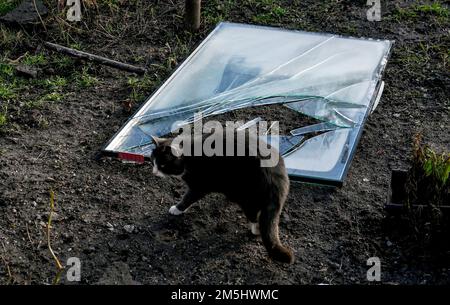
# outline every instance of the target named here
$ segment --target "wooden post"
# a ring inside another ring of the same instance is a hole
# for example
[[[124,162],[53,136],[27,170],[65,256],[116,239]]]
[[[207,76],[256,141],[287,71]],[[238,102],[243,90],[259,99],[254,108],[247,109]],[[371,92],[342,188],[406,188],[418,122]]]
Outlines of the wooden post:
[[[193,31],[197,31],[200,27],[201,15],[201,0],[185,0],[185,21],[188,28]]]
[[[66,0],[58,0],[58,10],[59,12],[63,11],[64,8],[66,4]]]

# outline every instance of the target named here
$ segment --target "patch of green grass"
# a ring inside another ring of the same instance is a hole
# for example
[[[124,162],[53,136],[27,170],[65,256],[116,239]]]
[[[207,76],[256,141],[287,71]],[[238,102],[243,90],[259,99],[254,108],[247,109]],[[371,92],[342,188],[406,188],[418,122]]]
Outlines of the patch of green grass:
[[[415,74],[424,75],[424,69],[431,64],[435,68],[444,69],[450,65],[449,59],[450,55],[447,45],[443,42],[436,44],[421,42],[415,44],[411,44],[396,48],[394,51],[395,56],[393,60],[397,60],[401,65],[409,70],[411,74]]]
[[[410,8],[397,8],[395,12],[394,11],[394,16],[395,16],[397,20],[401,20],[410,19],[416,18],[418,16],[415,10],[414,10]]]
[[[204,18],[204,22],[209,25],[216,25],[220,23],[221,22],[225,21],[227,19],[222,15],[213,16],[211,15],[206,15]]]
[[[194,46],[192,42],[192,37],[190,33],[184,33],[187,35],[181,35],[181,37],[177,35],[173,38],[172,37],[168,38],[171,42],[172,41],[176,42],[170,46],[167,42],[166,47],[169,51],[167,56],[164,61],[160,64],[152,64],[153,67],[158,69],[157,73],[161,73],[162,75],[166,75],[170,74],[177,65],[183,60],[187,57],[192,50],[190,49]]]
[[[52,90],[57,90],[67,85],[67,81],[64,77],[56,76],[51,76],[53,77],[44,80],[44,86],[49,89]]]
[[[22,31],[21,30],[15,31],[17,30],[8,29],[7,27],[0,23],[0,47],[8,48],[12,48],[19,43],[24,39],[24,35]]]
[[[140,102],[141,100],[145,98],[146,94],[147,96],[153,88],[154,86],[154,81],[152,81],[146,74],[144,77],[140,79],[135,77],[132,77],[128,78],[127,83],[130,88],[131,88],[130,99],[136,102]]]
[[[39,128],[45,129],[48,128],[49,124],[48,120],[45,117],[41,116],[38,121],[38,124]]]
[[[57,68],[55,69],[61,70],[65,72],[67,72],[67,70],[73,68],[75,63],[74,59],[68,56],[57,54],[54,55],[53,54],[50,60],[50,61],[53,66]]]
[[[402,8],[398,7],[394,13],[394,17],[399,21],[404,20],[415,20],[421,16],[426,15],[430,15],[438,17],[438,18],[448,20],[449,14],[449,9],[441,4],[439,1],[436,1],[431,4],[419,5],[416,4],[406,8]]]
[[[439,68],[445,68],[450,65],[450,51],[448,47],[448,42],[442,41],[440,43],[428,45],[427,44],[427,48],[431,54],[430,57],[431,57],[437,60],[437,64],[436,67]]]
[[[40,100],[46,102],[51,101],[55,102],[56,101],[60,101],[63,97],[63,95],[57,92],[52,92],[44,95]]]
[[[145,58],[145,56],[141,55],[136,55],[134,56],[133,57],[133,61],[138,63],[140,62],[144,62]]]
[[[5,105],[4,108],[3,106],[1,110],[0,108],[0,128],[6,125],[7,123],[7,108]]]
[[[38,54],[34,55],[27,55],[22,59],[22,63],[29,66],[35,66],[44,65],[48,63],[48,61],[44,54]]]
[[[253,22],[257,23],[268,24],[278,22],[287,14],[287,9],[284,8],[278,5],[275,1],[269,0],[263,0],[265,1],[261,1],[263,8],[265,12],[257,15],[252,18]]]
[[[0,80],[7,79],[13,76],[14,72],[14,70],[13,66],[5,63],[0,63]]]
[[[429,14],[433,14],[437,16],[444,17],[448,17],[449,15],[449,9],[441,4],[441,3],[437,1],[431,4],[421,5],[417,5],[415,6],[415,10],[421,12]]]
[[[347,23],[349,24],[343,24],[340,28],[341,33],[348,35],[355,35],[355,37],[358,33],[358,31],[355,25],[356,24]]]
[[[55,92],[49,92],[51,93],[47,93],[35,100],[27,101],[25,104],[25,108],[30,109],[36,109],[41,108],[45,105],[51,102],[58,102],[62,100],[63,96],[61,93]]]
[[[429,46],[422,43],[420,43],[414,46],[407,46],[399,48],[396,53],[401,64],[406,66],[413,65],[417,67],[422,67],[430,61]]]
[[[20,1],[18,0],[0,0],[0,16],[5,14],[13,9],[17,6]]]
[[[81,44],[79,43],[71,43],[69,46],[69,47],[74,49],[77,50],[81,50],[82,48]]]
[[[212,0],[208,1],[203,1],[206,3],[202,3],[202,12],[205,25],[211,25],[213,26],[219,23],[228,19],[231,15],[231,11],[236,5],[236,1],[231,0],[229,1]]]
[[[441,185],[445,185],[447,183],[450,173],[450,153],[445,153],[439,154],[430,148],[425,149],[425,159],[423,164],[423,168],[426,176],[434,176]]]
[[[24,107],[26,109],[37,109],[42,107],[43,103],[40,99],[36,99],[38,100],[32,100],[25,102]]]
[[[13,99],[18,95],[15,92],[14,88],[15,86],[11,84],[4,82],[0,82],[0,98],[4,100],[8,100]]]
[[[108,7],[111,11],[115,11],[119,9],[119,0],[97,0],[97,4],[101,7],[104,6]]]
[[[419,198],[424,195],[428,195],[427,197],[432,205],[436,204],[437,205],[445,203],[445,196],[447,192],[449,184],[450,168],[450,152],[438,152],[431,148],[429,145],[422,143],[422,135],[420,134],[415,136],[413,148],[412,169],[410,172],[411,176],[415,182],[413,185],[422,187],[422,189],[416,189],[416,193],[414,197]],[[426,200],[422,200],[419,202],[426,202]]]
[[[127,83],[130,87],[134,89],[135,88],[137,87],[139,83],[139,79],[136,77],[129,77],[127,81]]]
[[[85,88],[90,87],[98,83],[98,79],[88,73],[88,68],[84,66],[80,74],[75,77],[77,78],[76,81],[77,83],[80,87]]]

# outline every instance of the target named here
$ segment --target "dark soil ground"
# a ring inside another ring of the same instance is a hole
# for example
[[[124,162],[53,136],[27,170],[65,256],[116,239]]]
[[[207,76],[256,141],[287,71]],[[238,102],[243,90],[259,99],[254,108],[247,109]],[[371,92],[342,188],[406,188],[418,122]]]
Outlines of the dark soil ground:
[[[65,22],[64,13],[58,14],[53,1],[45,1],[51,14],[43,16],[44,28],[41,23],[19,27],[0,23],[0,284],[53,283],[56,273],[55,264],[47,247],[45,228],[49,210],[49,189],[56,192],[56,212],[51,231],[53,249],[63,264],[72,256],[81,259],[81,283],[204,284],[270,284],[334,284],[369,283],[366,279],[367,259],[376,255],[381,260],[382,282],[397,284],[442,284],[450,282],[450,250],[442,246],[439,251],[418,247],[408,230],[399,230],[395,222],[387,224],[383,206],[386,201],[391,168],[407,168],[414,133],[420,132],[433,147],[449,150],[450,142],[449,127],[449,11],[446,3],[415,1],[382,1],[382,22],[368,22],[366,1],[286,1],[204,1],[202,28],[196,35],[183,30],[183,1],[97,1],[98,8],[86,6],[82,21],[76,24]],[[287,28],[396,40],[385,75],[386,87],[380,104],[367,123],[344,186],[339,189],[293,183],[280,226],[282,241],[294,249],[297,259],[294,265],[284,265],[269,260],[261,243],[249,233],[243,213],[219,195],[208,196],[182,217],[169,216],[167,209],[183,195],[184,187],[178,180],[165,180],[152,176],[151,167],[126,164],[111,160],[95,161],[94,156],[137,108],[214,27],[219,20],[279,26]],[[52,41],[149,68],[148,74],[142,77],[97,65],[80,62],[41,48],[41,40]],[[27,64],[39,70],[38,79],[28,79],[13,72],[16,63]],[[63,273],[60,283],[68,283]]]

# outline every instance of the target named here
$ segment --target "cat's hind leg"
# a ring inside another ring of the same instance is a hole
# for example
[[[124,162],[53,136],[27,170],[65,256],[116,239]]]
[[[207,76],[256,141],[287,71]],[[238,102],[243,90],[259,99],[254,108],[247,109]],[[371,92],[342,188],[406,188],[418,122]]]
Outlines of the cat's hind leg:
[[[169,209],[169,213],[172,215],[180,215],[187,211],[191,205],[206,195],[203,193],[197,192],[193,190],[189,189],[185,194],[182,199],[178,204],[174,205]]]
[[[279,237],[279,221],[282,205],[278,203],[273,203],[261,209],[261,214],[259,220],[261,232],[261,236],[263,243],[271,257],[276,260],[287,263],[293,263],[295,259],[294,255],[291,249],[281,244]]]
[[[259,219],[260,211],[258,211],[249,207],[243,207],[244,212],[246,216],[249,221],[249,224],[251,232],[253,235],[258,236],[260,235],[259,223]]]

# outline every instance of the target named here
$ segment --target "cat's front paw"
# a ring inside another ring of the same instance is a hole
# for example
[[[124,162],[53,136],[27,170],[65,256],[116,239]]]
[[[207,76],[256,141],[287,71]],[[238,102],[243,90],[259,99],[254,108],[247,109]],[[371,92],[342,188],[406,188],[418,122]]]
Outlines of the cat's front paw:
[[[169,214],[174,215],[180,215],[184,212],[180,210],[179,210],[175,204],[173,207],[172,205],[170,209],[169,210]]]
[[[250,223],[250,228],[253,235],[257,236],[261,235],[260,234],[259,224],[257,223]]]

